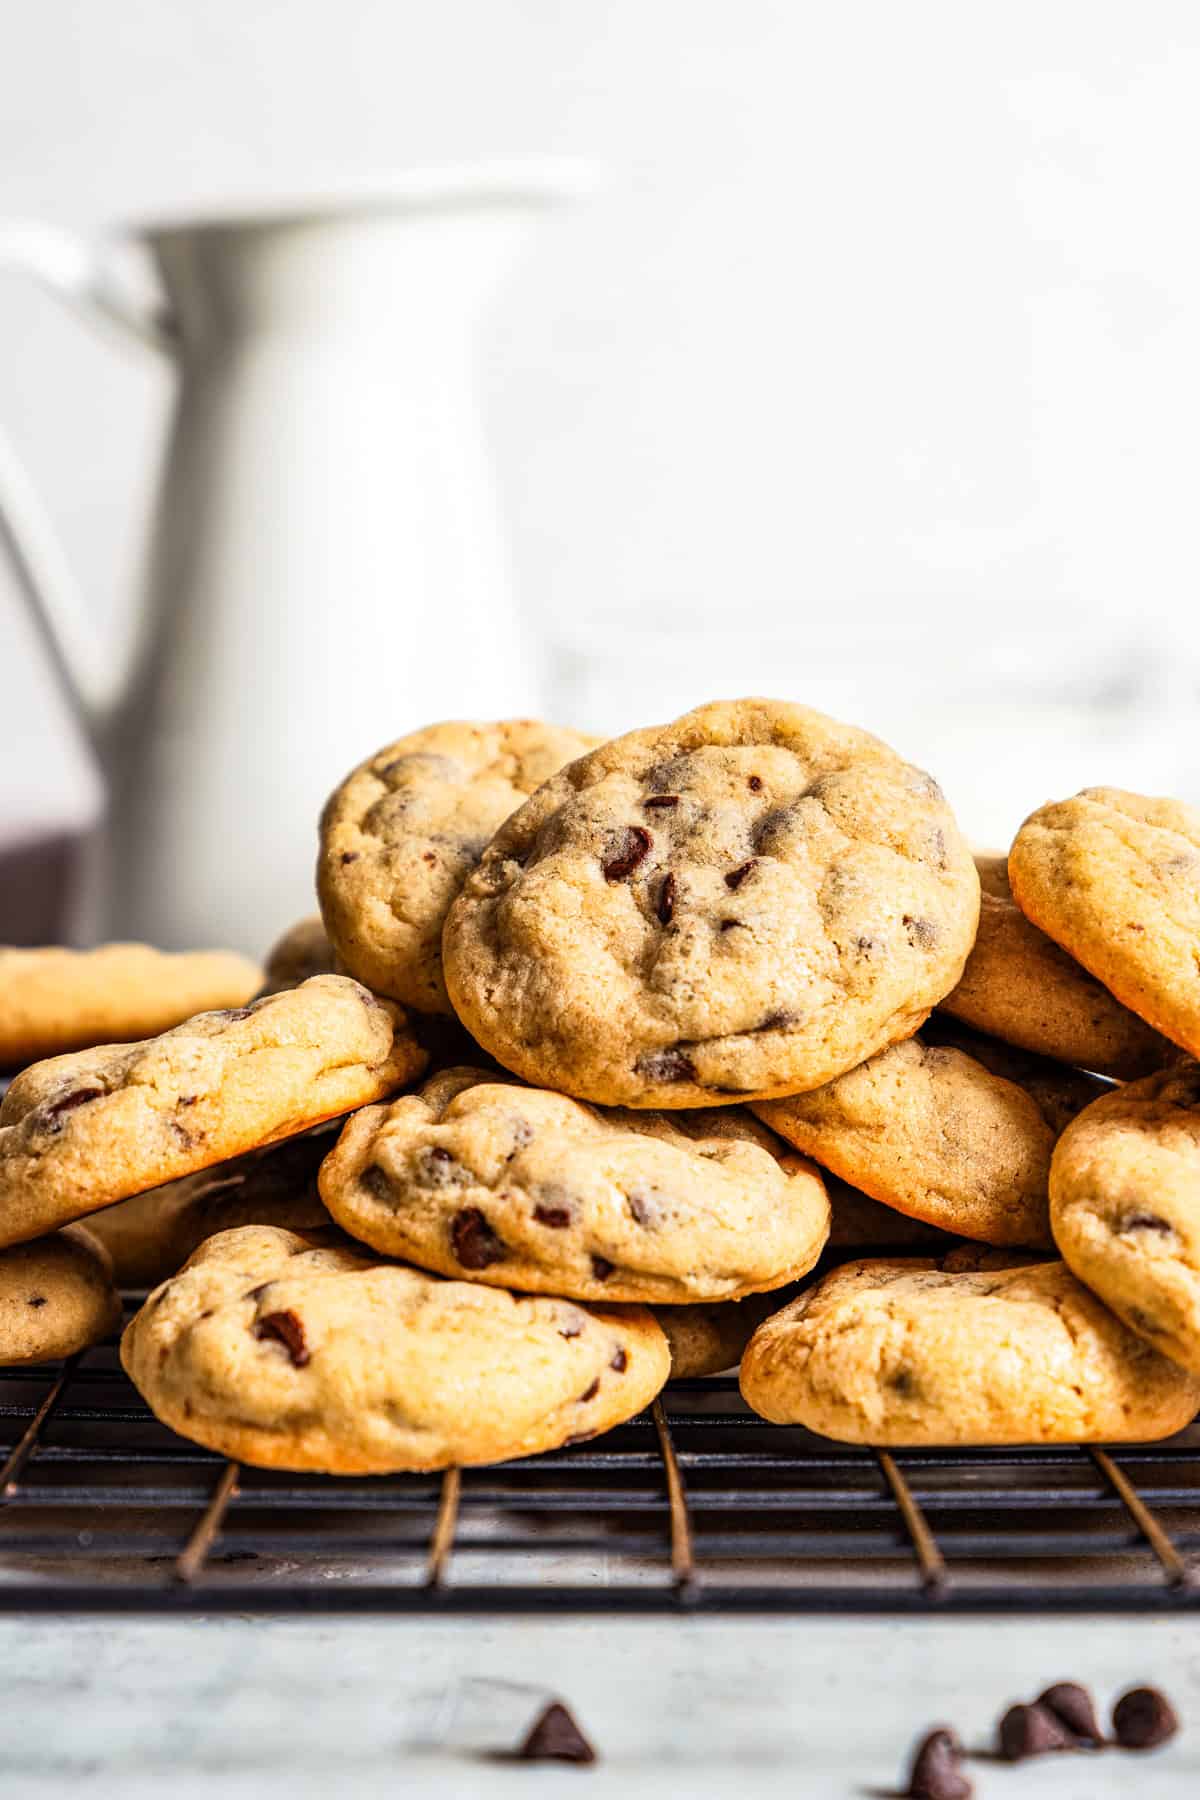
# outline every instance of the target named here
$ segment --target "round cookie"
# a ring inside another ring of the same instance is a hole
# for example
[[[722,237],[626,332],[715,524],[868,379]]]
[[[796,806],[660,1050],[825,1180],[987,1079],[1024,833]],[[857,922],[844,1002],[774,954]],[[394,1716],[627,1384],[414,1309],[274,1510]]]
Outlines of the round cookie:
[[[1149,1441],[1167,1436],[1189,1425],[1200,1404],[1200,1382],[1159,1354],[1123,1325],[1060,1261],[964,1273],[946,1273],[930,1260],[871,1260],[843,1265],[760,1326],[743,1355],[740,1386],[748,1404],[769,1421],[800,1425],[841,1442],[925,1446]]]
[[[25,949],[0,947],[0,1069],[14,1069],[45,1057],[100,1044],[144,1038],[165,1031],[203,1009],[241,1006],[253,996],[262,981],[261,970],[246,958],[229,951],[164,952],[138,943],[113,943],[85,951],[62,948]]]
[[[63,1358],[104,1339],[119,1326],[121,1305],[106,1252],[83,1226],[69,1226],[60,1231],[0,1252],[0,1367],[43,1362]]]
[[[1022,913],[1013,899],[1005,856],[975,855],[982,890],[978,934],[958,986],[941,1002],[939,1010],[982,1032],[1027,1051],[1120,1079],[1135,1079],[1174,1059],[1175,1049],[1111,993]]]
[[[332,1216],[350,1234],[382,1252],[453,1277],[578,1299],[677,1304],[727,1299],[781,1286],[812,1268],[828,1234],[828,1204],[820,1175],[798,1157],[785,1169],[777,1143],[749,1116],[714,1111],[677,1115],[597,1111],[567,1097],[462,1068],[435,1076],[419,1091],[387,1105],[365,1108],[350,1119],[319,1175],[320,1192]]]
[[[260,997],[296,986],[315,975],[338,972],[335,955],[320,917],[315,915],[301,920],[285,931],[272,947],[265,961]]]
[[[794,704],[751,699],[707,705],[666,726],[619,737],[561,771],[501,828],[448,914],[443,944],[446,981],[455,1008],[473,1034],[502,1064],[533,1082],[605,1104],[685,1108],[792,1092],[820,1085],[916,1028],[959,978],[975,934],[980,894],[974,865],[937,784],[868,734]]]
[[[653,1312],[667,1339],[671,1358],[671,1380],[712,1376],[736,1367],[749,1340],[763,1319],[783,1306],[794,1294],[790,1285],[783,1290],[752,1296],[744,1300],[703,1305],[659,1306]]]
[[[1129,1009],[1192,1055],[1200,1055],[1200,812],[1176,800],[1149,798],[1117,789],[1098,787],[1034,812],[1022,825],[1012,846],[1008,866],[1013,895],[1022,912],[1082,964]]]
[[[1103,1096],[1078,1117],[1057,1144],[1050,1174],[1051,1222],[1056,1244],[1070,1267],[1134,1330],[1183,1367],[1200,1375],[1200,1065],[1183,1063]]]
[[[595,738],[533,720],[507,720],[490,723],[452,721],[425,727],[382,749],[350,773],[327,801],[321,820],[317,878],[318,897],[327,933],[346,970],[376,991],[427,1013],[451,1013],[442,972],[441,939],[445,914],[497,828],[550,776],[595,745]]]
[[[127,1197],[301,1131],[396,1090],[423,1070],[427,1059],[408,1031],[403,1013],[346,977],[322,976],[241,1009],[201,1014],[155,1039],[130,1045],[107,1046],[34,1064],[14,1080],[0,1104],[0,1245],[22,1241]]]
[[[108,1249],[117,1285],[131,1289],[148,1289],[178,1271],[202,1241],[222,1231],[252,1224],[269,1225],[302,1232],[331,1227],[332,1221],[318,1194],[317,1174],[321,1161],[334,1144],[337,1122],[136,1195],[88,1216],[88,1231]]]
[[[817,1091],[753,1106],[758,1117],[799,1149],[881,1203],[952,1234],[1000,1246],[1049,1247],[1048,1182],[1052,1146],[1069,1119],[1101,1091],[1100,1084],[1084,1074],[960,1032],[947,1034],[943,1026],[937,1034],[954,1041],[931,1041],[928,1032],[890,1048]]]
[[[493,1463],[587,1439],[635,1415],[655,1397],[670,1371],[666,1340],[651,1314],[641,1308],[587,1308],[554,1298],[518,1297],[498,1289],[440,1279],[339,1242],[332,1244],[271,1228],[245,1227],[207,1240],[181,1272],[155,1291],[125,1333],[120,1351],[125,1369],[158,1417],[183,1435],[242,1462],[276,1468],[362,1475]]]

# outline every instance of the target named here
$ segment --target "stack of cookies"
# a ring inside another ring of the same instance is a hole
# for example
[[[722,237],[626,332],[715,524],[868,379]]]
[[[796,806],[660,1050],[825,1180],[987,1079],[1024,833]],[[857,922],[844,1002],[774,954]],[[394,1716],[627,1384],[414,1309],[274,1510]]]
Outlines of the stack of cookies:
[[[1200,816],[1183,805],[1099,788],[1031,816],[1007,857],[971,855],[937,784],[871,736],[794,704],[754,700],[716,704],[603,744],[532,721],[433,725],[388,746],[345,778],[321,816],[315,917],[285,934],[262,971],[213,953],[167,957],[145,950],[0,952],[0,1061],[20,1069],[0,1105],[0,1361],[63,1354],[112,1329],[117,1284],[153,1288],[122,1340],[124,1366],[160,1419],[199,1443],[262,1466],[363,1473],[497,1462],[593,1437],[645,1408],[669,1377],[740,1366],[745,1399],[767,1418],[874,1445],[1126,1441],[1172,1434],[1200,1409],[1200,1069],[1184,1053],[1200,1054]]]

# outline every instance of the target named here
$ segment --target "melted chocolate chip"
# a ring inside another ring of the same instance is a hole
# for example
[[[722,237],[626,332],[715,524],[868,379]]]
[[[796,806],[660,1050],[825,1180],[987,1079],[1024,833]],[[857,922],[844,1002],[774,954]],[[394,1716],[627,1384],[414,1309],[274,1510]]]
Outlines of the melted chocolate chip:
[[[591,1260],[592,1273],[595,1279],[600,1282],[606,1281],[612,1274],[615,1266],[610,1260],[598,1255],[592,1255]]]
[[[948,1727],[938,1727],[928,1733],[918,1746],[913,1758],[907,1791],[912,1800],[969,1800],[973,1792],[972,1784],[961,1768],[963,1750],[956,1734]]]
[[[439,1188],[468,1185],[472,1177],[455,1161],[451,1153],[442,1147],[435,1145],[422,1147],[414,1157],[414,1171],[418,1182],[425,1187]]]
[[[763,785],[762,778],[757,775],[751,775],[748,779],[748,786],[751,792],[761,792]]]
[[[104,1095],[106,1090],[96,1085],[73,1090],[56,1101],[46,1104],[41,1110],[42,1118],[46,1126],[56,1132],[62,1129],[61,1120],[64,1115],[89,1102]]]
[[[722,933],[735,928],[743,927],[743,922],[736,919],[727,917],[720,920],[719,929]]]
[[[625,879],[637,868],[647,855],[653,843],[651,833],[643,827],[634,825],[627,828],[602,862],[602,872],[609,883]]]
[[[584,1404],[589,1402],[595,1398],[599,1392],[600,1382],[598,1377],[591,1382],[586,1390],[579,1397],[578,1404]]]
[[[899,1398],[910,1399],[916,1396],[919,1391],[919,1386],[911,1370],[902,1368],[895,1371],[890,1377],[887,1385]]]
[[[537,1204],[533,1210],[533,1218],[539,1223],[551,1229],[564,1229],[571,1224],[571,1213],[567,1207]]]
[[[653,1226],[655,1217],[654,1209],[649,1201],[643,1196],[636,1194],[629,1194],[627,1198],[627,1203],[630,1214],[636,1223],[643,1228],[649,1228]]]
[[[789,1028],[797,1022],[797,1015],[793,1012],[785,1010],[778,1010],[766,1016],[754,1030],[760,1032]]]
[[[924,949],[931,949],[937,941],[938,931],[934,923],[926,919],[907,915],[903,915],[903,923],[908,934],[910,943]]]
[[[724,878],[726,886],[732,891],[736,891],[757,866],[757,859],[752,858],[726,874]]]
[[[1090,1691],[1079,1683],[1067,1681],[1052,1684],[1037,1697],[1036,1703],[1053,1713],[1082,1745],[1103,1746],[1104,1737],[1098,1721]]]
[[[340,859],[341,865],[346,866],[358,860],[360,853],[354,852],[342,852]]]
[[[37,1294],[30,1297],[27,1302],[28,1306],[38,1309],[47,1304],[47,1298],[43,1295]]]
[[[619,1374],[625,1372],[628,1366],[628,1356],[626,1350],[622,1347],[618,1347],[614,1352],[610,1362],[610,1368]]]
[[[429,866],[436,866],[437,862],[437,857],[435,853],[431,851],[422,852],[422,861]]]
[[[554,1701],[546,1707],[532,1727],[518,1753],[522,1760],[553,1760],[587,1764],[596,1761],[595,1752],[564,1705]]]
[[[282,1344],[287,1350],[293,1365],[298,1368],[306,1365],[310,1359],[302,1323],[294,1311],[284,1310],[265,1315],[254,1323],[254,1335],[258,1340],[272,1339]]]
[[[1049,1753],[1069,1750],[1075,1747],[1074,1737],[1057,1715],[1042,1705],[1035,1703],[1031,1705],[1018,1704],[1009,1708],[1001,1718],[998,1729],[998,1750],[1002,1758],[1014,1762]]]
[[[643,1053],[635,1062],[635,1071],[649,1081],[659,1083],[691,1081],[695,1080],[695,1068],[691,1059],[680,1048],[669,1048],[662,1050]]]
[[[679,795],[657,795],[648,797],[643,803],[646,808],[663,809],[675,808],[679,803]]]
[[[455,1257],[464,1269],[481,1270],[505,1258],[506,1249],[502,1239],[495,1233],[480,1209],[466,1208],[457,1214],[451,1223],[451,1241]]]
[[[1179,1728],[1178,1718],[1169,1700],[1158,1689],[1143,1687],[1128,1691],[1116,1703],[1113,1710],[1113,1731],[1117,1742],[1124,1748],[1139,1750],[1153,1749],[1166,1742],[1175,1735]]]
[[[359,1186],[375,1199],[386,1201],[391,1198],[392,1185],[389,1177],[383,1168],[375,1162],[363,1169],[359,1177]]]
[[[1160,1216],[1145,1210],[1137,1210],[1126,1215],[1121,1219],[1118,1229],[1122,1233],[1144,1230],[1170,1235],[1174,1229],[1169,1222]]]
[[[674,915],[677,883],[673,873],[668,872],[660,884],[656,906],[656,914],[661,924],[666,925],[670,924]]]

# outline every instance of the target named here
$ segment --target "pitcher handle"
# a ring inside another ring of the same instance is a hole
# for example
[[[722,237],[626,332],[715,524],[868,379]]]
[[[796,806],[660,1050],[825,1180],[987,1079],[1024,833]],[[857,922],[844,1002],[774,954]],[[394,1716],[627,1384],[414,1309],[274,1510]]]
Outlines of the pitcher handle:
[[[84,725],[94,735],[102,729],[121,700],[133,651],[132,639],[120,657],[107,654],[93,630],[76,581],[43,504],[6,436],[0,431],[0,551],[6,552],[18,585]],[[32,276],[58,298],[158,351],[171,351],[175,338],[165,307],[143,303],[120,278],[105,244],[95,244],[57,228],[25,222],[0,223],[0,271],[15,270]]]

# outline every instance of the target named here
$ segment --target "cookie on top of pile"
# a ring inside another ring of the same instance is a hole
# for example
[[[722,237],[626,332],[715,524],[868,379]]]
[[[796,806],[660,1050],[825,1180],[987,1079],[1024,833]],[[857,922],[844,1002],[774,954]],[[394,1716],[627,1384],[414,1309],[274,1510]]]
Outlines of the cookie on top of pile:
[[[1008,857],[971,855],[938,784],[869,734],[799,705],[760,699],[717,703],[605,743],[531,719],[433,724],[394,741],[348,773],[319,821],[318,904],[255,967],[206,953],[170,958],[130,945],[93,952],[0,952],[0,1053],[16,1072],[0,1110],[0,1362],[63,1353],[112,1329],[118,1285],[155,1285],[122,1340],[124,1366],[158,1416],[183,1434],[250,1463],[351,1474],[503,1461],[611,1430],[647,1405],[670,1375],[705,1375],[741,1363],[743,1395],[763,1416],[855,1443],[960,1444],[1152,1439],[1181,1429],[1200,1407],[1200,1067],[1200,858],[1200,816],[1185,806],[1099,788],[1031,815]]]

